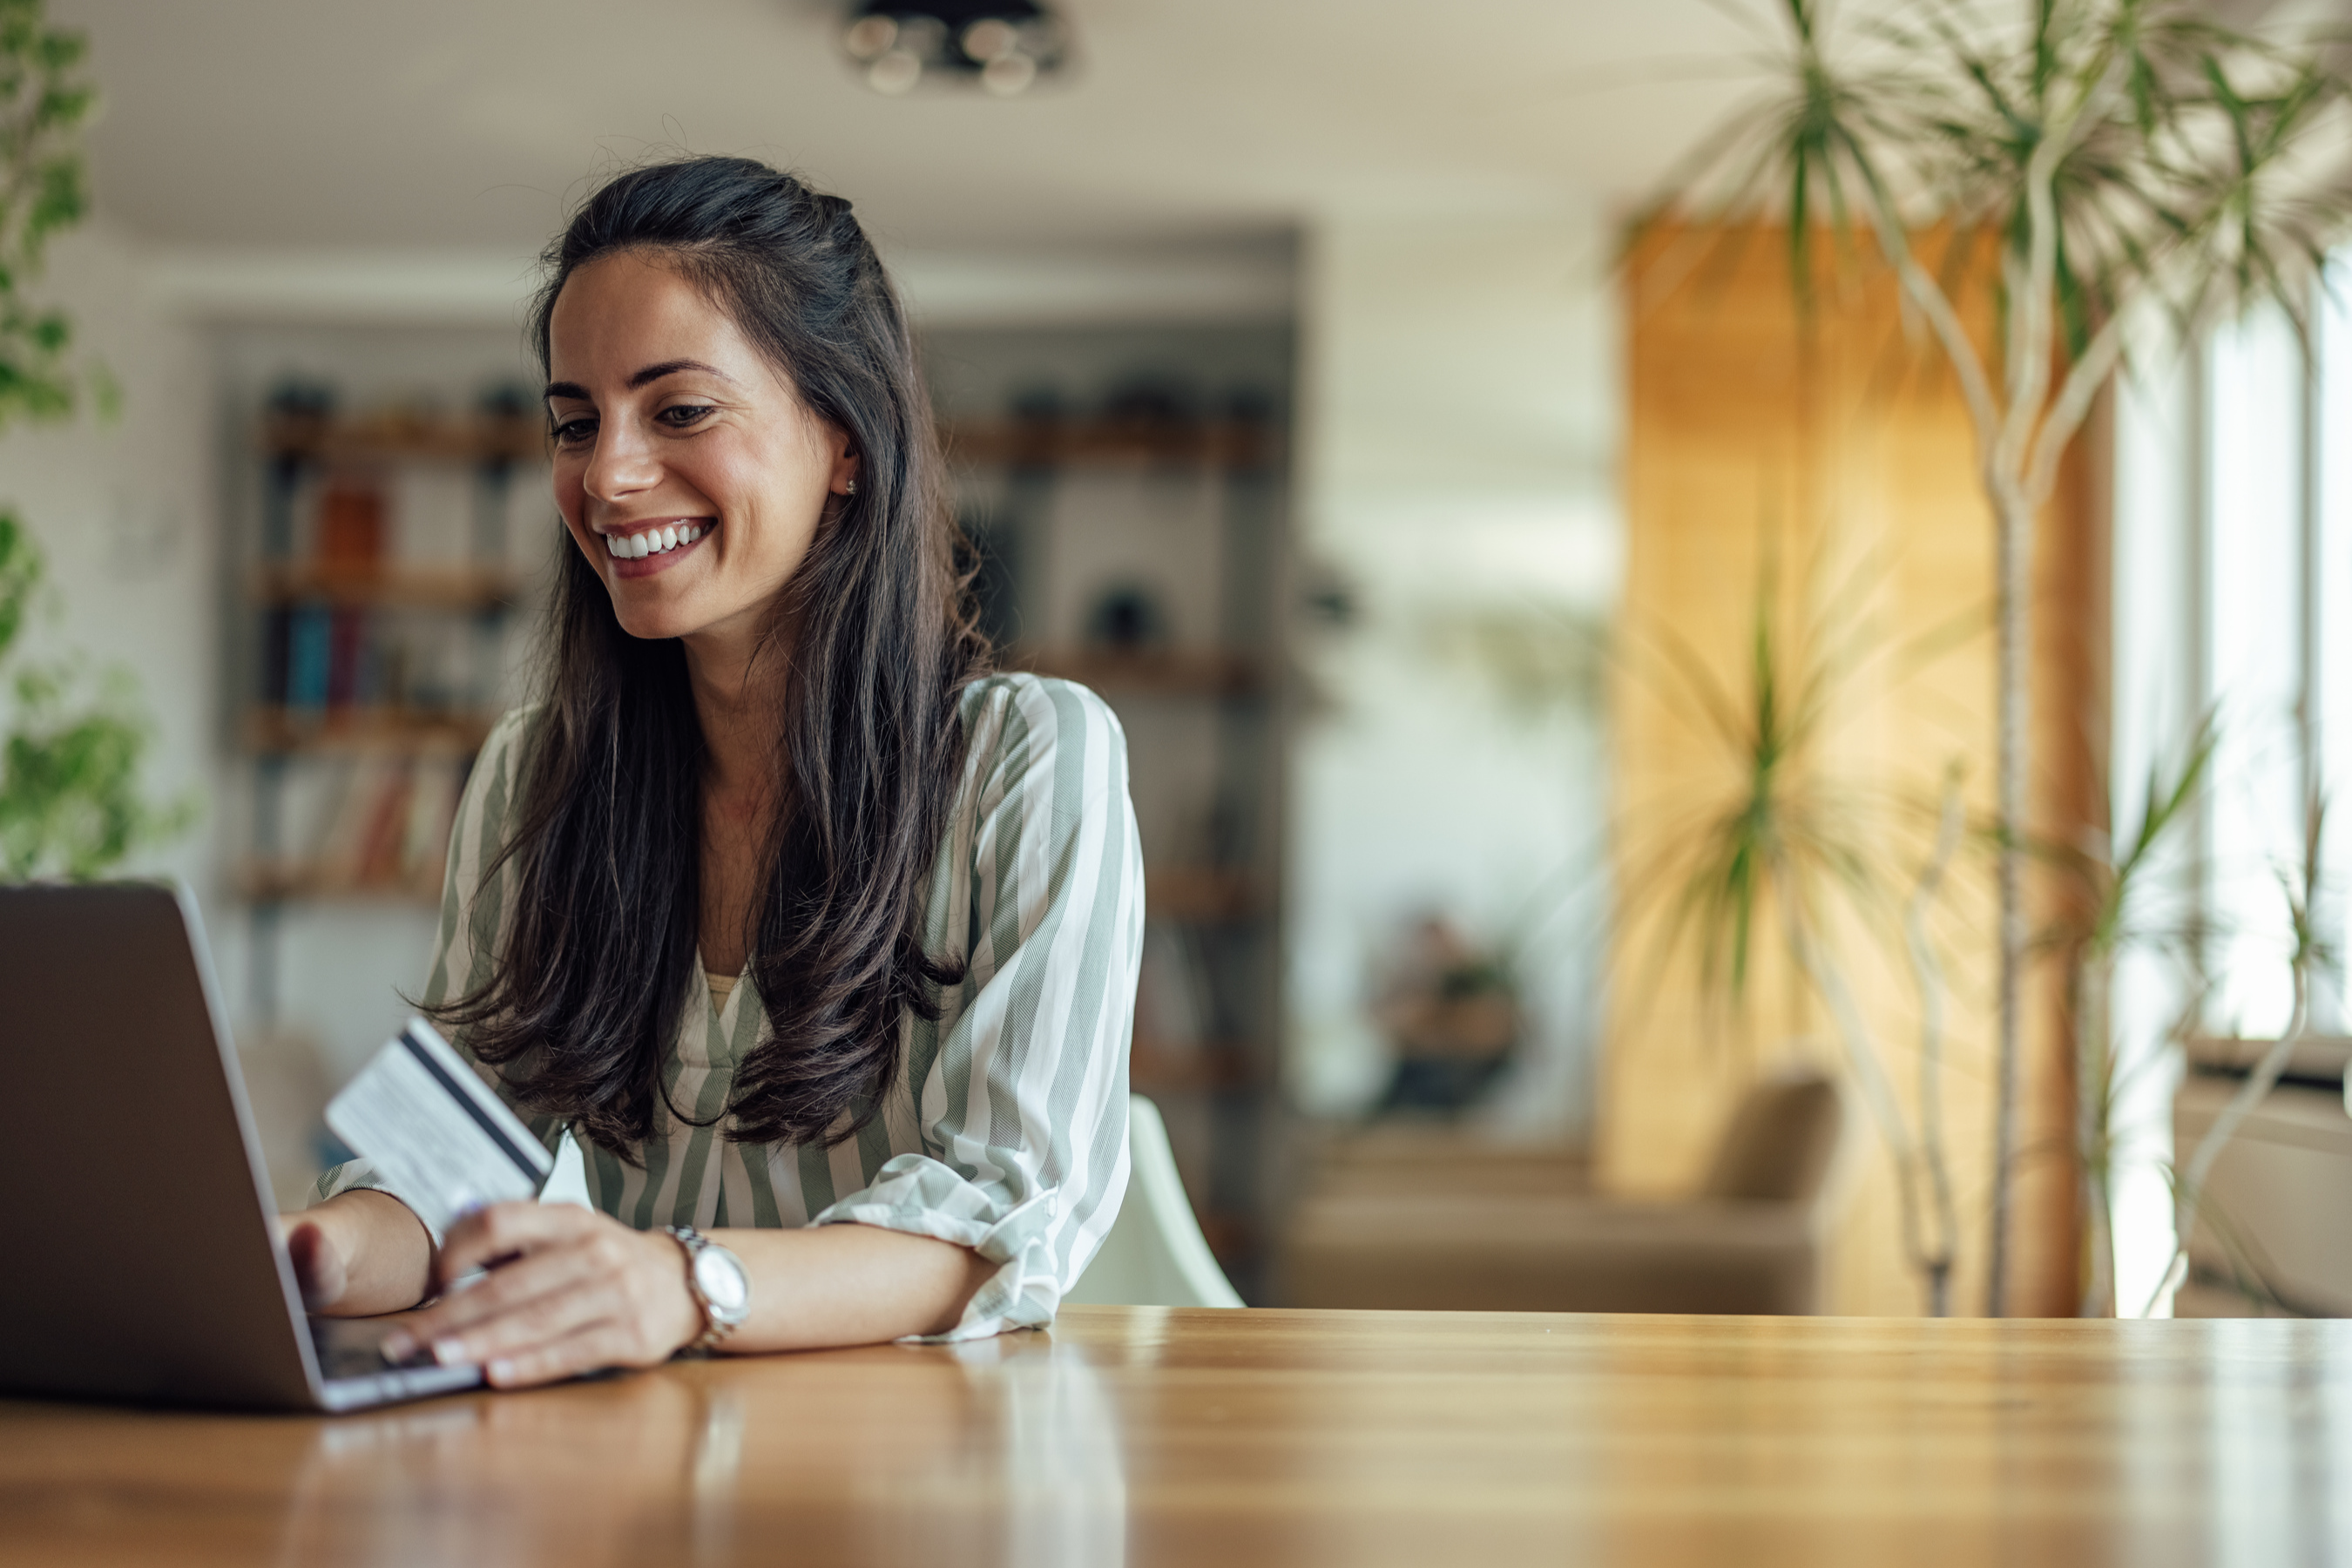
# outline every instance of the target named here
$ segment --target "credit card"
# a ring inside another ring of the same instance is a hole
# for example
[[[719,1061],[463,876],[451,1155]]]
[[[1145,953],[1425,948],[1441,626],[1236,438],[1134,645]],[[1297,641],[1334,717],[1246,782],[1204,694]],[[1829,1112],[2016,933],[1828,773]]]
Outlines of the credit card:
[[[413,1018],[329,1104],[325,1115],[330,1129],[373,1165],[378,1177],[419,1216],[438,1244],[451,1224],[466,1214],[494,1202],[533,1198],[553,1167],[552,1156],[518,1117],[485,1085],[473,1068],[423,1018]]]

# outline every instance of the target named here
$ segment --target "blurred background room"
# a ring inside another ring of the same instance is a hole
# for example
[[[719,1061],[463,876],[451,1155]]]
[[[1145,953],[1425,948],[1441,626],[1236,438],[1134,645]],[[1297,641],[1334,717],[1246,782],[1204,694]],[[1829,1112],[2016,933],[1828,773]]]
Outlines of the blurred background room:
[[[2248,2],[2180,9],[2252,36],[2162,46],[2149,71],[2219,174],[2099,99],[2100,207],[2041,256],[2024,222],[2031,147],[1935,142],[1928,107],[1982,116],[1949,41],[1901,28],[1951,7],[1856,1],[1829,12],[1879,103],[1891,205],[1782,112],[1804,61],[1784,1],[940,0],[425,1],[392,7],[304,0],[0,0],[7,125],[0,360],[0,872],[176,876],[201,904],[281,1205],[341,1154],[320,1113],[423,985],[456,795],[489,723],[530,690],[530,634],[561,534],[523,318],[539,250],[602,174],[687,151],[761,157],[851,199],[892,266],[920,336],[983,617],[1006,663],[1094,686],[1125,723],[1150,894],[1130,1080],[1162,1109],[1185,1187],[1220,1265],[1252,1305],[1859,1313],[2352,1313],[2342,896],[2352,849],[2322,805],[2352,766],[2352,318],[2311,265],[2344,237],[2342,58],[2299,41],[2341,8]],[[2031,5],[1987,8],[1967,47],[2006,83]],[[1984,401],[2027,411],[2011,490],[1994,485]],[[2197,76],[2198,48],[2223,51],[2234,110]]]

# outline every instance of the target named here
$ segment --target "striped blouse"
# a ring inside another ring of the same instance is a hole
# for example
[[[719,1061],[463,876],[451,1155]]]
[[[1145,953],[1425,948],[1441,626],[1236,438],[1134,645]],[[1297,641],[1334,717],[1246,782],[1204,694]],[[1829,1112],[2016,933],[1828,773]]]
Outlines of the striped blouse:
[[[708,1122],[726,1108],[736,1066],[766,1037],[766,1014],[748,969],[720,1001],[698,968],[664,1072],[662,1127],[634,1166],[583,1141],[587,1189],[597,1208],[640,1230],[665,1225],[788,1226],[857,1222],[962,1244],[998,1266],[946,1338],[963,1339],[1047,1324],[1115,1220],[1127,1181],[1127,1063],[1143,925],[1142,870],[1119,722],[1085,687],[1026,675],[999,675],[973,684],[960,706],[969,742],[962,784],[932,875],[923,926],[926,951],[966,963],[966,979],[943,992],[938,1022],[907,1016],[898,1070],[877,1117],[839,1146],[743,1143],[725,1136],[730,1121],[698,1127],[673,1118],[673,1103]],[[537,709],[509,713],[487,740],[460,806],[451,847],[438,939],[423,999],[430,1005],[480,984],[489,974],[516,890],[513,863],[478,893],[482,869],[502,846]],[[358,1160],[325,1173],[319,1195],[383,1184]],[[565,1123],[517,1110],[552,1152]],[[483,1075],[513,1102],[494,1071]]]

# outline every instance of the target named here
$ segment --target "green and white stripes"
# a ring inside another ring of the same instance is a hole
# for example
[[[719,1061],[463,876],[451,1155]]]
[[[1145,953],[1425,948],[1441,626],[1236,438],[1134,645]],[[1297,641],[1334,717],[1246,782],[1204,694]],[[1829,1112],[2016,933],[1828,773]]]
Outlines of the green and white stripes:
[[[1070,683],[1013,674],[976,682],[961,705],[970,743],[954,818],[934,868],[924,926],[927,950],[967,960],[966,980],[945,994],[936,1024],[908,1016],[901,1070],[878,1117],[838,1147],[738,1144],[719,1126],[692,1127],[664,1115],[667,1132],[641,1150],[642,1169],[586,1147],[587,1187],[598,1208],[641,1230],[672,1223],[707,1229],[856,1222],[955,1241],[1001,1266],[947,1338],[971,1338],[1047,1323],[1114,1221],[1127,1181],[1127,1062],[1143,923],[1143,871],[1127,784],[1125,739],[1115,716],[1091,691]],[[439,935],[424,999],[436,1004],[487,978],[513,896],[511,866],[476,896],[481,868],[497,856],[535,724],[535,709],[510,713],[489,736],[466,793],[452,846]],[[718,1006],[698,971],[664,1072],[670,1102],[706,1121],[724,1110],[736,1067],[762,1039],[766,1017],[748,971]],[[381,1184],[357,1161],[321,1178],[320,1194]],[[551,1118],[525,1118],[553,1150],[564,1128]]]

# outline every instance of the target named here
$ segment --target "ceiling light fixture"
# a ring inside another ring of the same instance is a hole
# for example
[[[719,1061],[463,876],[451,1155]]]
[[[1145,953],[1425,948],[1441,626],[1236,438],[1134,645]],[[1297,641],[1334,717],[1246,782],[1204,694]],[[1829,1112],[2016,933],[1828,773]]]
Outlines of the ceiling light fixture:
[[[864,0],[851,8],[844,37],[845,46],[874,90],[897,97],[927,79],[975,85],[996,97],[1014,97],[1061,68],[1066,57],[1066,32],[1058,16],[1035,0]]]

